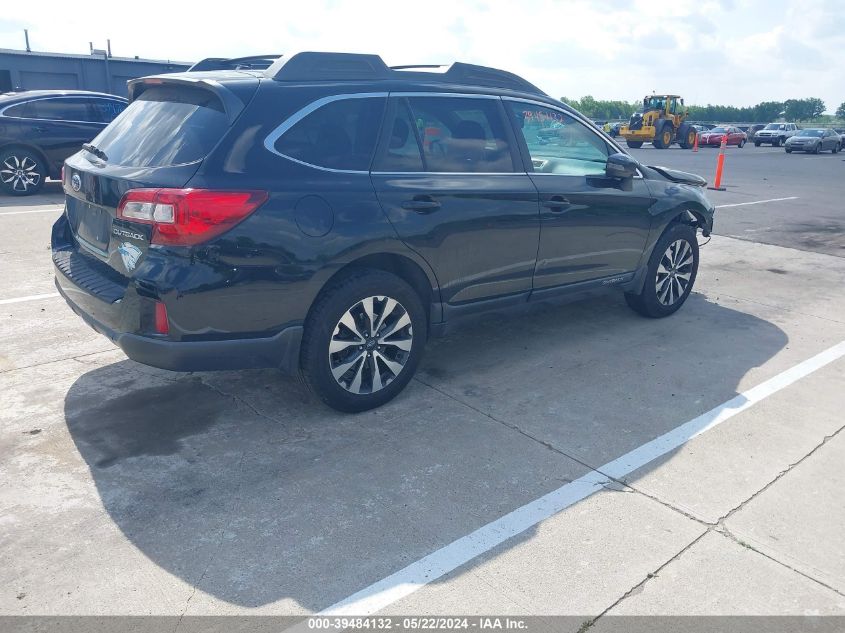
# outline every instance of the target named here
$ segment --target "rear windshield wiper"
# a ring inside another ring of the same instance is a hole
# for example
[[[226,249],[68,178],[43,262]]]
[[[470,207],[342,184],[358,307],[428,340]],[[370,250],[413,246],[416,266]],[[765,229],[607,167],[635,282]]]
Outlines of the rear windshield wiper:
[[[102,160],[108,162],[108,157],[104,151],[89,143],[81,145],[83,149],[91,153]]]

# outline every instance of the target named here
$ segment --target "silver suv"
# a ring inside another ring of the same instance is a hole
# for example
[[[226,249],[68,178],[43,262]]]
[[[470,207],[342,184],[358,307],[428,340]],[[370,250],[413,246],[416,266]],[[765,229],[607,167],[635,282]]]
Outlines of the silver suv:
[[[779,147],[785,144],[786,140],[796,134],[799,128],[793,123],[769,123],[761,130],[757,131],[754,137],[754,144],[757,148],[762,144],[770,144],[775,147]]]

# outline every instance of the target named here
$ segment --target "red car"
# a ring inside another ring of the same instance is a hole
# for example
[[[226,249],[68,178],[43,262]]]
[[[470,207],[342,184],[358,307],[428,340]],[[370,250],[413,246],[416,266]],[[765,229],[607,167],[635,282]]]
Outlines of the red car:
[[[747,134],[736,127],[732,126],[718,126],[708,131],[702,132],[699,137],[699,145],[708,146],[719,146],[727,134],[727,145],[735,145],[739,147],[743,147],[747,141]]]

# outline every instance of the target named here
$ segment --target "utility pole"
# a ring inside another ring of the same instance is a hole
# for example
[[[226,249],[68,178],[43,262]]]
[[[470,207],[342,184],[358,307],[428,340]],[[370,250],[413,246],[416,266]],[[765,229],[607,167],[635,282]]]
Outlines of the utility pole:
[[[30,44],[28,34],[28,29],[24,29],[25,38],[26,52],[31,52]]]
[[[112,93],[111,84],[111,78],[109,66],[109,53],[107,50],[99,49],[94,49],[91,43],[91,55],[102,55],[104,60],[105,73],[106,87],[106,92]]]

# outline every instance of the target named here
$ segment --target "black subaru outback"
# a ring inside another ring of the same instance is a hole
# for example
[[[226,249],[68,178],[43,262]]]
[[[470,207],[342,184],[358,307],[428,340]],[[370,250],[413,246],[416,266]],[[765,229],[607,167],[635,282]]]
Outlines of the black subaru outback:
[[[130,106],[84,150],[67,159],[64,172],[65,212],[53,228],[52,247],[58,288],[74,311],[138,362],[175,371],[272,367],[298,372],[325,403],[348,412],[379,406],[397,395],[410,380],[420,360],[427,337],[461,314],[607,286],[622,289],[631,308],[653,318],[676,312],[691,292],[698,268],[697,231],[711,232],[714,208],[703,194],[701,177],[639,164],[581,115],[519,77],[500,70],[458,63],[446,69],[386,66],[379,56],[302,52],[277,61],[266,70],[210,71],[157,76],[130,81]]]

